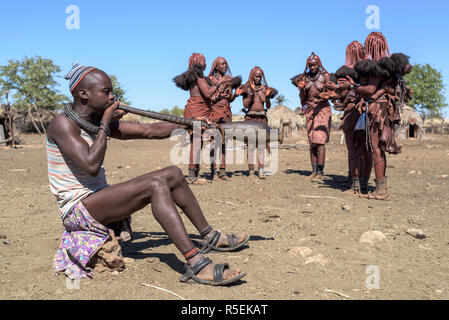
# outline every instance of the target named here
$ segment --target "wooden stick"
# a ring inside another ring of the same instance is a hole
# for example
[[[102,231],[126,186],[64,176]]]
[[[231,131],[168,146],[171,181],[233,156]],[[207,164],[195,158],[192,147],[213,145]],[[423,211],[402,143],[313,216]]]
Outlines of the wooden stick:
[[[337,295],[345,298],[350,299],[350,297],[344,294],[334,291],[334,290],[327,289],[324,291],[331,293],[333,293]]]
[[[275,237],[277,233],[286,228],[290,226],[296,225],[295,224],[294,222],[293,224],[287,225],[283,227],[274,233],[272,237],[274,240],[274,236]]]
[[[144,286],[154,288],[158,290],[161,290],[167,292],[180,298],[183,300],[187,300],[186,299],[179,295],[169,290],[155,286],[149,284],[143,283],[141,284]]]
[[[15,146],[14,132],[13,121],[13,114],[10,113],[8,116],[9,120],[10,132],[9,132],[11,139],[12,137],[11,143],[11,147],[14,148]]]
[[[333,197],[325,196],[314,196],[302,195],[298,195],[299,197],[310,198],[324,198],[337,200],[344,201],[343,199]]]

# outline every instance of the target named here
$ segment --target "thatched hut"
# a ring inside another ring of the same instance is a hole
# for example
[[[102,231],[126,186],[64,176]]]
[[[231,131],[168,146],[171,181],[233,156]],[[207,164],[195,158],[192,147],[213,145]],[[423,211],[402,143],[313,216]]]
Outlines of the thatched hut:
[[[268,123],[271,128],[280,130],[282,125],[284,132],[284,138],[292,135],[299,135],[300,130],[305,127],[305,118],[299,115],[292,110],[287,107],[283,105],[278,105],[268,110],[267,115]]]
[[[424,132],[423,129],[423,121],[420,115],[412,108],[408,106],[404,105],[402,109],[401,116],[401,123],[397,131],[397,136],[404,139],[413,138],[421,139]]]

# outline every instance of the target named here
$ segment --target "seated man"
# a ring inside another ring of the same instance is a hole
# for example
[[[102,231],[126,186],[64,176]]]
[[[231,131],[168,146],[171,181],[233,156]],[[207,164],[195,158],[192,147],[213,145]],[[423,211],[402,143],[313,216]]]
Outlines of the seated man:
[[[106,225],[129,218],[134,213],[151,203],[152,213],[185,258],[187,272],[180,281],[192,279],[204,284],[222,285],[234,282],[246,275],[239,270],[229,270],[228,264],[214,264],[202,255],[210,250],[229,251],[239,248],[249,240],[247,236],[224,235],[212,229],[205,218],[198,203],[179,168],[173,166],[143,175],[128,181],[111,186],[107,184],[103,163],[106,152],[108,136],[119,139],[161,139],[169,137],[172,131],[178,126],[170,123],[162,122],[151,124],[141,124],[118,121],[126,113],[118,108],[120,102],[115,102],[111,81],[108,75],[102,71],[92,67],[86,67],[75,63],[66,78],[70,83],[70,90],[74,98],[74,104],[66,106],[64,113],[54,118],[49,125],[47,139],[48,171],[51,190],[56,196],[65,230],[62,241],[54,260],[54,272],[64,271],[72,280],[89,276],[90,271],[86,266],[92,258],[109,238],[109,231]],[[195,247],[188,235],[176,206],[180,207],[198,230],[203,238],[201,251]]]

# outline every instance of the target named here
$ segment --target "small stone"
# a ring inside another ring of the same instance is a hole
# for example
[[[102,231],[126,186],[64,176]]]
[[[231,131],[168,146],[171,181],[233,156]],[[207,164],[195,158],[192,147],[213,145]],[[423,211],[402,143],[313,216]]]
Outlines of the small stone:
[[[120,273],[118,271],[114,271],[110,273],[113,275],[117,275]]]
[[[342,205],[342,210],[345,211],[350,211],[351,210],[350,206],[346,205],[344,205],[343,207]]]
[[[444,291],[437,289],[439,290],[435,290],[436,293],[442,293]]]
[[[10,245],[10,241],[6,239],[4,239],[3,242],[3,244]]]
[[[409,174],[413,174],[417,172],[414,170],[412,170],[407,173]]]
[[[126,265],[128,264],[130,264],[134,263],[135,259],[127,257],[126,258],[125,256],[124,261]]]
[[[322,255],[323,254],[319,254],[312,257],[307,258],[305,264],[313,263],[317,263],[323,266],[329,263],[329,260]]]
[[[306,247],[293,247],[289,252],[294,255],[297,256],[297,254],[299,254],[303,257],[307,257],[308,256],[313,252],[310,248]]]
[[[386,238],[384,234],[380,231],[376,230],[372,231],[368,231],[362,234],[359,240],[360,243],[372,243],[381,242],[385,240]]]
[[[418,239],[422,239],[426,238],[426,236],[423,232],[423,231],[419,229],[415,229],[411,228],[407,230],[406,233]]]

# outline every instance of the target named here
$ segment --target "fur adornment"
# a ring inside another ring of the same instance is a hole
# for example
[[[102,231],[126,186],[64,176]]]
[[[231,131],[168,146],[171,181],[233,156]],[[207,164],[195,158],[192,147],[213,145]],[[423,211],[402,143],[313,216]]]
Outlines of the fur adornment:
[[[272,88],[271,87],[272,91],[268,96],[269,99],[273,99],[278,93],[278,90],[274,88]]]
[[[231,79],[233,80],[231,81],[232,85],[232,89],[236,89],[237,88],[241,85],[242,81],[242,77],[241,76],[237,76]]]
[[[377,61],[369,59],[365,59],[357,62],[354,68],[360,78],[376,77],[385,78],[389,77],[389,72],[385,69],[380,66],[379,65]]]
[[[174,82],[176,86],[186,91],[190,90],[191,84],[195,82],[199,78],[204,78],[202,66],[196,63],[193,67],[181,74],[173,78],[173,82]]]
[[[348,67],[345,65],[341,67],[335,72],[335,77],[336,79],[341,78],[347,78],[348,76],[353,79],[357,84],[358,80],[358,75],[355,69],[353,68]]]
[[[298,74],[293,77],[291,78],[290,79],[291,82],[296,88],[297,86],[298,79],[304,74]]]
[[[396,72],[396,65],[392,58],[390,57],[384,57],[378,60],[378,65],[388,72],[390,77],[392,77]]]
[[[402,53],[395,53],[391,55],[391,59],[394,61],[395,65],[395,71],[400,74],[403,74],[407,66],[410,65],[409,58],[410,60],[410,57]]]

